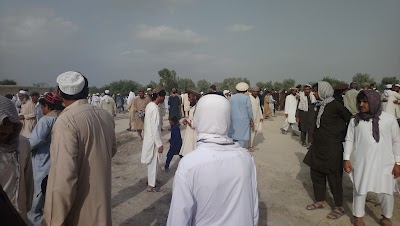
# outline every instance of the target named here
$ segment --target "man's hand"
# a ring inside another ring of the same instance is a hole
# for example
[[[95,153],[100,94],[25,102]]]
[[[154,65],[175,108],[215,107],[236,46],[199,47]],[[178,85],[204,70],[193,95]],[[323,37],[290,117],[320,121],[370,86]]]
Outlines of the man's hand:
[[[250,122],[250,126],[253,127],[254,127],[254,122],[251,118]]]
[[[158,148],[158,153],[163,153],[163,146],[162,146]]]
[[[394,168],[393,169],[392,174],[393,174],[395,179],[399,177],[400,177],[400,165],[395,164]]]
[[[398,100],[394,100],[393,103],[397,104],[398,102]]]
[[[263,122],[265,120],[261,118],[260,121],[261,122]]]
[[[286,113],[284,114],[287,119],[288,115],[288,114]]]
[[[22,115],[20,115],[19,118],[20,120],[24,120],[26,118]]]
[[[350,173],[352,170],[352,166],[350,161],[348,160],[344,160],[343,166],[344,170],[346,173]]]
[[[189,124],[188,123],[187,119],[183,119],[182,123],[185,125]]]
[[[299,117],[296,117],[296,122],[299,123],[300,121]]]

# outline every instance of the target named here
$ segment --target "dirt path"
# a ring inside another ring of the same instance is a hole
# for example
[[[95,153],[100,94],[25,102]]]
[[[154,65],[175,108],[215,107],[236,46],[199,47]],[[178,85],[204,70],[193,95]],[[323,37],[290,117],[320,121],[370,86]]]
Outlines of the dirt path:
[[[301,162],[308,150],[299,144],[298,137],[280,134],[279,129],[283,122],[283,116],[277,116],[274,121],[264,121],[263,132],[256,137],[256,143],[259,149],[253,154],[257,165],[260,217],[260,225],[279,226],[287,226],[291,225],[302,226],[325,225],[351,225],[350,221],[352,197],[352,187],[349,178],[345,175],[344,182],[345,207],[348,214],[338,220],[328,220],[325,216],[329,213],[329,209],[310,211],[305,210],[305,206],[312,203],[312,186],[309,174],[309,168]],[[113,225],[165,225],[168,214],[172,188],[173,176],[179,162],[178,157],[174,158],[169,173],[159,172],[161,184],[167,191],[156,193],[146,193],[147,168],[139,162],[142,143],[135,133],[124,131],[127,128],[126,116],[118,116],[116,131],[123,131],[117,135],[118,145],[118,152],[113,160],[112,212],[113,216]],[[368,225],[380,225],[377,223],[380,216],[380,207],[374,194],[368,195],[365,220]],[[392,219],[393,225],[400,225],[400,197],[396,193],[394,215]],[[165,143],[169,138],[169,133],[167,129],[163,132]],[[169,147],[165,147],[165,156]],[[333,201],[329,199],[331,206]]]

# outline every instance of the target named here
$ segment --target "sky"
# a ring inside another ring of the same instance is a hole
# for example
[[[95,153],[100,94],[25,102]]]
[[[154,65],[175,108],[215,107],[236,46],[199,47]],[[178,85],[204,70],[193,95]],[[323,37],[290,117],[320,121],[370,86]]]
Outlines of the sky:
[[[358,72],[371,74],[378,82],[385,76],[400,76],[400,0],[271,0],[86,0],[55,1],[51,0],[1,0],[0,5],[0,79],[13,79],[22,85],[43,82],[54,85],[58,75],[68,70],[78,71],[87,77],[90,85],[102,86],[113,81],[124,79],[133,80],[145,85],[152,81],[159,81],[158,71],[164,68],[176,71],[179,77],[192,79],[196,82],[201,79],[217,82],[229,77],[246,77],[253,85],[257,82],[279,81],[293,77],[298,84],[321,80],[324,75],[347,81]]]

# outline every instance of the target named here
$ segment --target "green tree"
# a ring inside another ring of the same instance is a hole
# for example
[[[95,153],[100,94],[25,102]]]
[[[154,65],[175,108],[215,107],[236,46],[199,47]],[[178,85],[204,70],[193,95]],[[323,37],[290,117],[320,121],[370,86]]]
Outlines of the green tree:
[[[227,78],[222,81],[219,87],[222,90],[230,90],[232,92],[236,92],[236,85],[240,82],[245,82],[250,85],[250,81],[246,78],[240,78],[242,77],[237,78],[231,77],[233,78]]]
[[[191,89],[195,89],[196,87],[195,83],[191,80],[193,79],[187,78],[178,78],[178,90],[183,93],[184,92],[187,90]]]
[[[332,77],[327,76],[323,78],[322,81],[325,81],[331,84],[331,86],[334,86],[340,83],[347,83],[344,81],[342,81]]]
[[[285,89],[285,90],[295,86],[295,80],[293,79],[284,79],[282,82],[283,89]]]
[[[383,77],[381,83],[382,85],[393,84],[397,84],[399,83],[399,79],[396,77]]]
[[[199,80],[197,83],[197,87],[196,85],[198,91],[201,92],[207,92],[211,84],[211,83],[204,79],[201,79],[203,80]]]
[[[166,68],[162,69],[163,70],[158,71],[158,73],[160,77],[160,84],[167,92],[171,92],[172,89],[178,87],[178,78],[176,73],[173,69],[172,71]]]
[[[374,77],[373,79],[369,74],[365,73],[358,73],[354,75],[352,81],[356,82],[360,85],[364,83],[368,83],[372,84],[375,83]]]
[[[146,88],[150,88],[154,89],[159,85],[155,82],[153,81],[149,81],[151,82],[146,86]]]
[[[17,85],[17,82],[13,80],[7,79],[2,80],[0,81],[0,85]]]
[[[280,82],[274,82],[273,86],[275,90],[278,90],[283,89],[283,84]]]
[[[111,93],[115,94],[119,93],[123,95],[129,95],[130,90],[131,91],[135,91],[139,89],[139,87],[143,87],[140,84],[135,81],[129,80],[121,80],[119,81],[111,82],[110,84],[103,86],[104,90],[107,89],[109,89]],[[102,92],[104,92],[103,90]]]
[[[91,86],[93,87],[89,87],[89,93],[92,94],[104,92],[104,90],[100,90],[100,88],[95,87],[97,86]]]
[[[270,91],[274,88],[274,86],[272,82],[273,81],[270,81],[265,83],[261,82],[257,82],[256,85],[256,86],[260,88],[261,90],[266,89]]]

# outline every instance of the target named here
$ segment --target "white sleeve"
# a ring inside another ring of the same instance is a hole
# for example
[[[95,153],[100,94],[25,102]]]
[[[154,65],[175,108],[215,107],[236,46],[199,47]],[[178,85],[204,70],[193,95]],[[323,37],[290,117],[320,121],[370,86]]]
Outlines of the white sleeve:
[[[253,167],[252,171],[253,176],[252,180],[253,192],[253,202],[254,206],[253,213],[253,219],[254,226],[258,226],[259,218],[259,204],[257,186],[257,178],[256,167],[254,161],[254,159],[252,159]]]
[[[162,141],[161,135],[160,132],[160,120],[159,109],[157,108],[151,112],[152,116],[151,114],[152,119],[151,120],[152,124],[153,124],[151,129],[157,148],[163,146]]]
[[[194,198],[191,192],[191,189],[186,179],[192,177],[188,177],[182,174],[181,165],[179,165],[174,178],[173,186],[172,197],[167,223],[167,226],[187,226],[192,225],[192,216],[194,205]]]
[[[353,119],[351,119],[349,124],[348,127],[346,136],[345,141],[343,157],[343,160],[350,160],[350,157],[353,150],[354,138],[355,137],[354,130],[355,125],[354,121],[354,117]]]
[[[392,142],[393,153],[395,158],[395,162],[400,162],[400,129],[396,120],[394,119],[392,124],[391,122],[391,132]]]

